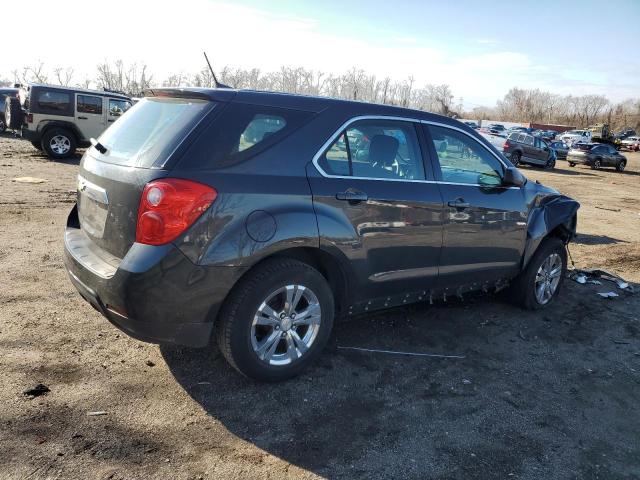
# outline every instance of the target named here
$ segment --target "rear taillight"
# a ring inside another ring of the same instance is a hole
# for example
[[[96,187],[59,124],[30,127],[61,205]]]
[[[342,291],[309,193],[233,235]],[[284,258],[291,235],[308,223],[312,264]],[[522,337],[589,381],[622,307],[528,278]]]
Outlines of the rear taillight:
[[[507,149],[511,146],[510,145],[508,141],[504,141],[506,142],[503,145],[503,149],[504,151],[509,150]]]
[[[143,190],[138,212],[136,232],[136,242],[151,245],[161,245],[172,241],[189,228],[216,199],[217,193],[214,188],[193,181],[181,179],[162,179],[149,182]]]
[[[27,116],[27,123],[33,123],[33,114],[29,113]]]

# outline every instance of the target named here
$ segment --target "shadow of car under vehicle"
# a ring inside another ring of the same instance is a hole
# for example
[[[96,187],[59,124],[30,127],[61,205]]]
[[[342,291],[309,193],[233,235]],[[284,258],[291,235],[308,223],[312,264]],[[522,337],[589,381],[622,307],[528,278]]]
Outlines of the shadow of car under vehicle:
[[[526,312],[495,300],[492,296],[481,295],[431,306],[422,304],[389,310],[336,325],[332,339],[317,363],[303,375],[290,381],[273,384],[258,383],[245,379],[229,366],[215,347],[200,350],[161,345],[161,353],[172,374],[186,392],[212,417],[234,435],[277,457],[327,478],[386,476],[419,476],[427,472],[444,474],[452,469],[464,474],[476,468],[473,456],[463,453],[467,448],[483,458],[484,471],[518,471],[527,458],[540,454],[539,445],[526,434],[513,429],[507,417],[513,413],[539,407],[540,403],[533,386],[504,374],[505,365],[517,358],[509,368],[531,368],[531,352],[521,328],[548,328],[548,324],[537,312]],[[464,359],[446,359],[393,355],[345,350],[338,346],[359,346],[403,351],[463,355]],[[484,440],[470,438],[470,431],[485,423]]]
[[[576,237],[572,242],[576,244],[589,245],[607,245],[621,243],[629,243],[626,241],[614,238],[604,235],[594,235],[588,234],[578,233]]]

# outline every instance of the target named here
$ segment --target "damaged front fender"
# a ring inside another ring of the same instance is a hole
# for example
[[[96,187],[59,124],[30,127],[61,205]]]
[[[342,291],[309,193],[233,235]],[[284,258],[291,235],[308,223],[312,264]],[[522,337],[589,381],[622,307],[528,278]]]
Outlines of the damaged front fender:
[[[523,259],[523,268],[527,265],[533,254],[536,251],[543,239],[550,235],[556,236],[560,238],[567,244],[575,237],[577,224],[577,212],[581,205],[572,198],[560,194],[546,196],[540,199],[530,213],[528,222],[527,237]]]

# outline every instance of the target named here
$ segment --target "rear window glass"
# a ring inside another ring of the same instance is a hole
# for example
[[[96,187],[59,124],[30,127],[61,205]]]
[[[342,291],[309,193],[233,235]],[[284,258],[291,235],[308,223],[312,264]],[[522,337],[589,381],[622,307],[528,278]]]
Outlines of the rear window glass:
[[[103,161],[123,165],[146,167],[164,163],[170,154],[211,107],[211,102],[204,100],[177,98],[160,98],[150,97],[141,100],[108,128],[99,138],[100,143],[107,148],[106,154],[99,154],[95,148],[91,150]]]
[[[193,148],[188,157],[181,161],[181,166],[187,168],[221,168],[239,163],[277,143],[300,126],[315,113],[311,112],[270,106],[239,103],[233,102],[225,106],[220,115],[213,123],[209,130],[201,141],[206,143],[206,148]]]

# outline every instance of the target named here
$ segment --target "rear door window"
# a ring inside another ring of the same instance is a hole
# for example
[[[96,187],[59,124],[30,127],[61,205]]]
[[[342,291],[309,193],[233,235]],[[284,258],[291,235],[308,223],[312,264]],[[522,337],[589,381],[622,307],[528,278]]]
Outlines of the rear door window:
[[[425,174],[423,162],[417,134],[413,123],[393,120],[361,120],[350,125],[318,160],[320,167],[330,175],[346,176],[351,175],[358,178],[379,179],[415,180],[425,180]]]
[[[126,100],[109,98],[109,117],[118,117],[128,110],[132,106],[130,102]]]
[[[102,97],[97,96],[81,95],[77,95],[77,112],[79,113],[98,114],[102,114]]]

